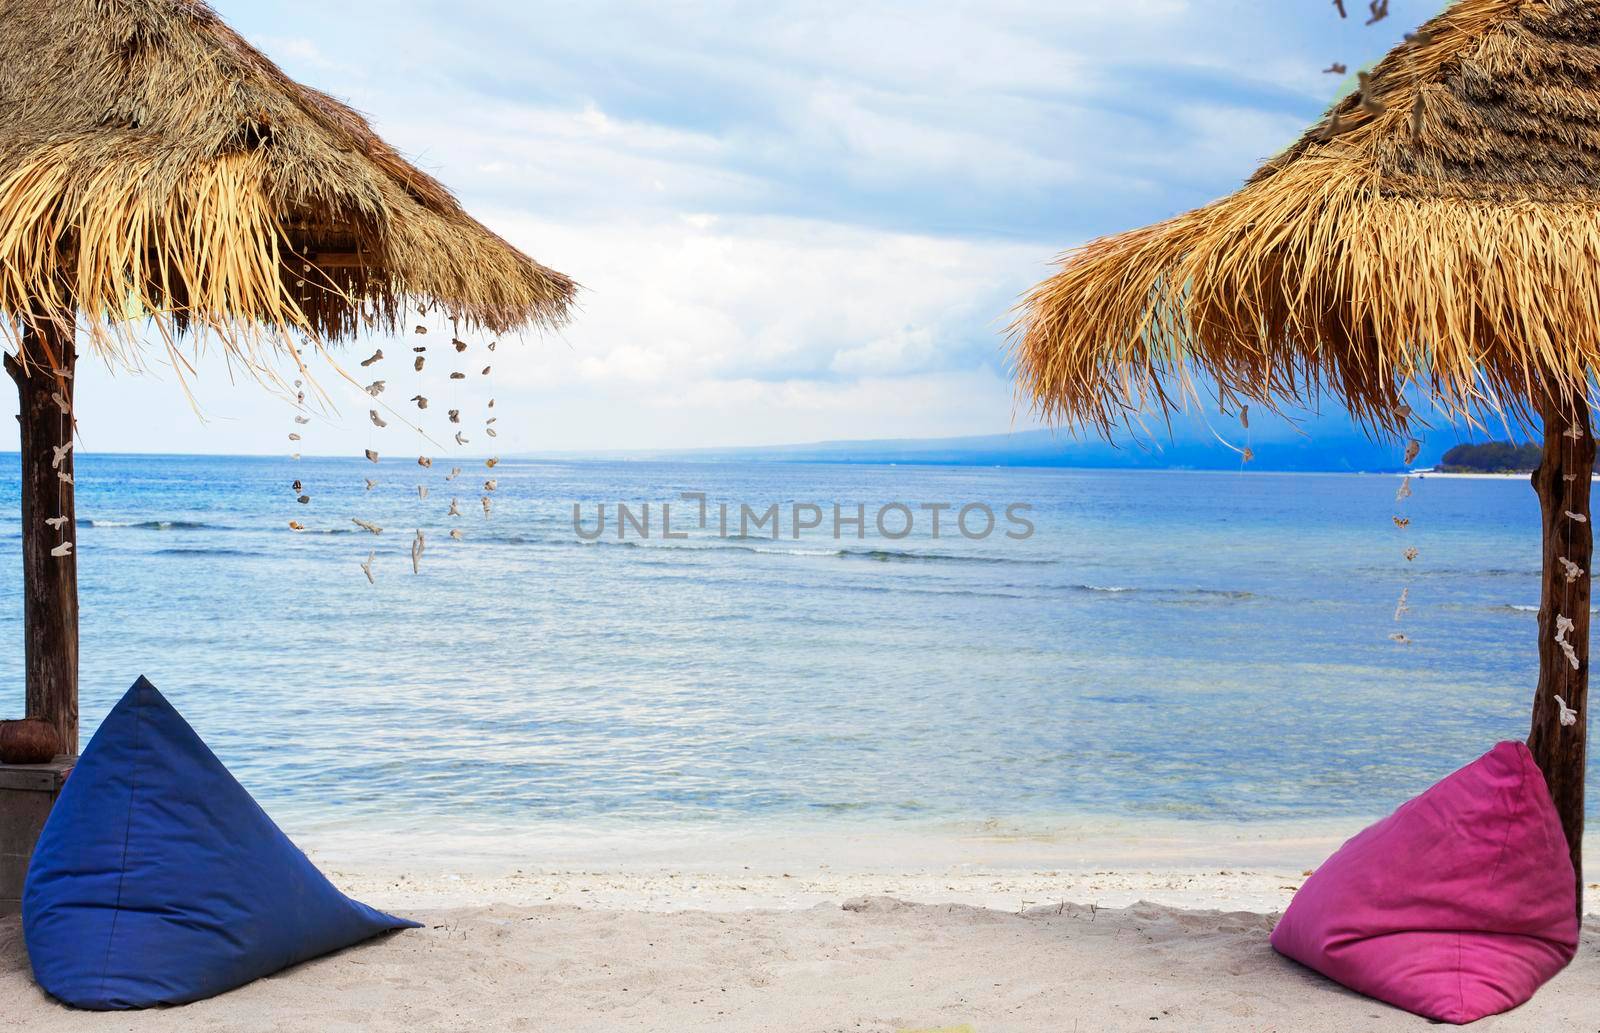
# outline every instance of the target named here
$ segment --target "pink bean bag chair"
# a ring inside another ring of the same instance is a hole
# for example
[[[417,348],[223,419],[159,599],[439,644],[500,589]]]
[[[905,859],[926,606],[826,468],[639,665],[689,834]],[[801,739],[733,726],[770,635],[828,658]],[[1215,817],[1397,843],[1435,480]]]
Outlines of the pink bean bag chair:
[[[1303,884],[1271,935],[1273,949],[1353,989],[1427,1018],[1463,1024],[1519,1006],[1575,956],[1578,937],[1574,873],[1564,835],[1543,778],[1525,744],[1503,741],[1481,758],[1449,776],[1347,842]]]

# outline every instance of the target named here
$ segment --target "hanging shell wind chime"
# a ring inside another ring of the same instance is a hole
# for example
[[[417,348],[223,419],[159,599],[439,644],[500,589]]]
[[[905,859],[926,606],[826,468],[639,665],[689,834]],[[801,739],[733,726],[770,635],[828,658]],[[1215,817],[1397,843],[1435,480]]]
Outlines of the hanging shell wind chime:
[[[1408,439],[1403,455],[1403,464],[1407,469],[1395,494],[1395,506],[1402,506],[1411,498],[1413,491],[1411,484],[1412,475],[1409,469],[1415,461],[1421,449],[1421,443],[1415,439]],[[1419,554],[1417,547],[1407,546],[1401,554],[1408,565],[1406,579],[1395,608],[1393,619],[1398,626],[1410,611],[1409,594],[1413,579],[1411,565]],[[1408,530],[1412,519],[1395,514],[1392,518],[1395,527],[1402,531]],[[1398,644],[1409,644],[1413,640],[1402,631],[1398,629],[1390,634],[1389,638]],[[1410,414],[1409,409],[1402,409],[1401,415],[1407,418]]]
[[[457,385],[469,379],[469,373],[458,368],[444,373],[447,398],[441,400],[455,447],[466,448],[472,441],[462,426],[464,413]],[[426,511],[421,508],[431,492],[425,479],[417,483],[418,522],[409,549],[413,573],[418,575],[426,552],[428,533]],[[410,399],[419,414],[430,411],[430,399],[422,379],[428,369],[439,367],[428,362],[428,346],[420,343],[411,348],[415,391]],[[416,463],[422,473],[431,472],[436,457],[428,454],[426,443],[432,441],[419,419],[416,423],[402,418],[403,424],[414,425],[420,440]],[[480,504],[486,520],[493,514],[493,495],[499,484],[493,476],[483,482]],[[488,439],[498,437],[492,396],[488,398],[481,430]],[[380,412],[380,405],[368,409],[369,436],[388,428],[390,423]],[[376,584],[377,549],[370,549],[366,560],[358,565],[370,584]],[[460,336],[459,327],[452,319],[451,348],[458,357],[468,352],[472,346]],[[460,496],[452,496],[443,517],[456,522],[463,517]],[[352,517],[353,525],[374,535],[382,534],[383,527],[374,520]],[[380,376],[362,389],[370,398],[378,398],[387,388],[388,382]],[[386,359],[380,347],[360,363],[364,367],[375,367]],[[367,460],[377,465],[381,459],[375,440],[363,451]],[[461,477],[462,467],[454,464],[443,479],[447,484]],[[414,339],[427,337],[430,328],[420,322],[413,325]],[[461,527],[449,527],[447,537],[455,542],[465,540]],[[479,366],[479,377],[492,378],[493,363]],[[501,460],[492,455],[484,460],[485,468],[492,471]],[[365,492],[370,493],[379,485],[376,478],[365,478]],[[489,341],[487,350],[494,353],[498,342]]]
[[[51,370],[62,389],[52,393],[52,399],[60,410],[58,439],[61,445],[50,445],[52,467],[57,475],[57,511],[55,516],[46,519],[46,524],[54,529],[61,537],[57,544],[50,549],[50,556],[59,560],[74,556],[75,543],[68,536],[70,530],[66,510],[65,493],[75,487],[71,470],[62,469],[68,462],[72,452],[75,428],[71,405],[64,392],[70,389],[68,382],[73,374],[68,370]]]

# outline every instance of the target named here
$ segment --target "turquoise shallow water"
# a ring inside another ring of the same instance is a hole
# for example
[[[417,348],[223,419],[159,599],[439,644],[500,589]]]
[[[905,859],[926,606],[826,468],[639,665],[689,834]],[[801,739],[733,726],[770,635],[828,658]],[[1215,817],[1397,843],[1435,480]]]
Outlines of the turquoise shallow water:
[[[370,496],[361,485],[375,470],[361,460],[88,456],[79,458],[84,733],[139,673],[149,675],[252,791],[289,826],[379,830],[451,824],[485,830],[786,822],[1011,822],[1041,825],[1075,816],[1271,823],[1376,815],[1525,726],[1536,664],[1537,504],[1522,480],[1422,480],[1405,508],[1413,526],[1394,527],[1396,479],[1382,476],[1168,473],[756,464],[501,462],[493,519],[484,520],[475,490],[462,493],[462,520],[444,520],[450,490],[439,464],[427,503],[415,499],[416,466],[384,461]],[[592,529],[596,504],[674,501],[696,489],[715,502],[868,504],[868,538],[834,541],[825,528],[802,537],[724,539],[693,527],[690,502],[673,508],[689,539],[584,543],[571,527],[575,500]],[[1025,541],[926,534],[885,541],[870,528],[872,510],[890,502],[1029,503],[1036,533]],[[0,674],[21,711],[21,616],[14,456],[0,473],[6,504],[0,526]],[[1397,597],[1409,583],[1408,646],[1390,641]],[[420,522],[430,537],[419,577],[410,574],[409,539]],[[358,569],[370,547],[378,549],[375,586]],[[351,515],[385,525],[379,538],[352,528]],[[314,500],[297,506],[287,486],[298,476]],[[481,485],[483,465],[464,462],[462,484]]]

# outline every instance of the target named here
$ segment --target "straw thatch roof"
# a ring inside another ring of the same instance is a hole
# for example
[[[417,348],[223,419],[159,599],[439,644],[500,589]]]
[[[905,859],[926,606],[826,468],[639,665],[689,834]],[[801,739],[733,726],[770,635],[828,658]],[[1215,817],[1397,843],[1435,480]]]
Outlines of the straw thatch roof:
[[[404,160],[349,107],[293,81],[197,0],[0,0],[0,311],[24,319],[37,298],[58,312],[78,309],[92,341],[105,351],[125,351],[140,316],[153,315],[170,347],[172,331],[191,327],[216,333],[236,356],[253,359],[262,338],[282,345],[291,333],[318,342],[348,338],[363,329],[393,329],[407,303],[430,304],[493,332],[559,323],[575,291],[572,280],[537,263],[469,217],[442,185]]]
[[[1284,153],[1266,163],[1238,193],[1200,209],[1143,229],[1094,241],[1064,256],[1060,270],[1028,294],[1013,333],[1013,354],[1025,389],[1043,416],[1108,432],[1138,411],[1172,408],[1188,393],[1194,372],[1213,380],[1223,402],[1309,402],[1329,390],[1372,428],[1394,432],[1407,425],[1402,391],[1419,385],[1452,415],[1523,414],[1548,395],[1561,404],[1589,393],[1600,361],[1600,3],[1595,0],[1460,0],[1375,67],[1365,96],[1349,96]]]

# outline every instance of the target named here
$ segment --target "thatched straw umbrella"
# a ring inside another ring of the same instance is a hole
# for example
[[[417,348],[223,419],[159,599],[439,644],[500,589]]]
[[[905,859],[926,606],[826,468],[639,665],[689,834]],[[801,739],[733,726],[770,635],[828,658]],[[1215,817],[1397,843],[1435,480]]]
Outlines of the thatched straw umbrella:
[[[144,340],[158,341],[182,372],[178,335],[217,341],[230,357],[268,380],[278,359],[304,368],[305,352],[365,331],[393,331],[409,304],[435,305],[465,323],[497,333],[562,321],[575,289],[572,280],[539,264],[469,217],[442,185],[401,158],[355,111],[325,95],[297,84],[196,0],[0,0],[0,306],[13,352],[4,361],[20,390],[27,711],[53,721],[69,753],[77,751],[77,608],[75,558],[50,554],[59,539],[75,540],[70,451],[53,466],[56,450],[70,442],[75,339],[111,359],[137,365]],[[44,521],[65,515],[64,535]]]
[[[1304,403],[1330,393],[1377,435],[1405,436],[1417,420],[1403,401],[1408,391],[1422,391],[1447,418],[1542,418],[1544,463],[1532,479],[1543,509],[1544,569],[1539,618],[1539,671],[1529,743],[1544,772],[1578,864],[1583,823],[1591,542],[1588,504],[1595,446],[1589,422],[1600,346],[1600,8],[1594,0],[1460,0],[1381,61],[1363,92],[1346,99],[1230,197],[1156,225],[1094,241],[1064,256],[1060,270],[1029,293],[1013,336],[1014,358],[1026,393],[1045,417],[1110,434],[1137,413],[1166,411],[1191,391],[1191,374],[1214,384],[1222,405]],[[1557,696],[1576,712],[1576,723],[1563,726]]]

